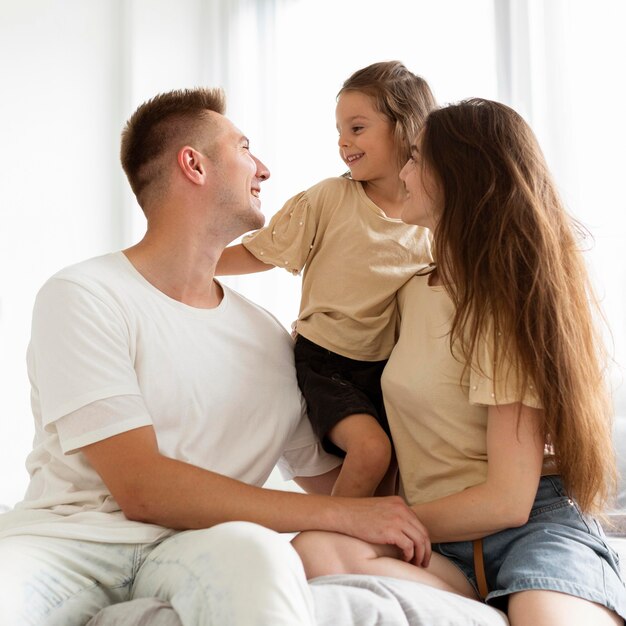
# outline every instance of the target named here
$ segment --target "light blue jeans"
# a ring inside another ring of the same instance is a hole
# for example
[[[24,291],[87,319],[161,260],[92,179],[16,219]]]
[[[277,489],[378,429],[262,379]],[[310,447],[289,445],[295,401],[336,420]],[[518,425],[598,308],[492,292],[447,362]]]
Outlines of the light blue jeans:
[[[229,522],[209,529],[181,532],[157,544],[111,544],[26,535],[13,536],[0,540],[0,625],[5,626],[82,626],[102,608],[111,604],[141,597],[158,597],[171,603],[184,626],[214,625],[221,626],[314,626],[313,602],[300,559],[286,538],[261,526],[245,522]]]
[[[618,554],[608,545],[599,521],[590,516],[582,514],[576,502],[569,498],[559,476],[545,476],[541,479],[528,522],[522,526],[495,533],[483,538],[483,551],[486,579],[489,591],[485,601],[505,611],[510,594],[533,590],[551,590],[578,597],[600,604],[626,618],[626,589],[621,578]],[[433,549],[448,558],[458,566],[478,592],[474,570],[474,551],[472,541],[433,544]]]

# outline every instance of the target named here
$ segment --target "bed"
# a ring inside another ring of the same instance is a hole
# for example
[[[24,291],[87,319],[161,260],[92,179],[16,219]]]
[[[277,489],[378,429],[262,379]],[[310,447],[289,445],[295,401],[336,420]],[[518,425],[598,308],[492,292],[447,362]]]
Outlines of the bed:
[[[338,576],[326,576],[313,580],[310,584],[318,626],[446,626],[450,625],[477,626],[507,626],[508,622],[504,614],[483,604],[443,591],[412,582],[388,578],[359,575],[342,575]],[[182,626],[176,614],[169,605],[155,599],[139,599],[109,607],[101,612],[89,622],[87,626]]]

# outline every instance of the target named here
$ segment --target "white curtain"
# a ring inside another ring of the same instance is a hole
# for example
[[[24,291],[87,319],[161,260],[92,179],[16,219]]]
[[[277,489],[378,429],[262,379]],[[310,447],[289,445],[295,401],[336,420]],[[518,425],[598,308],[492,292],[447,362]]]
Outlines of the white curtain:
[[[593,232],[596,244],[589,256],[614,338],[616,361],[626,362],[626,209],[620,183],[626,169],[623,153],[626,136],[623,112],[626,4],[620,0],[313,0],[4,0],[0,4],[0,135],[4,139],[0,159],[0,371],[4,410],[0,420],[0,503],[11,504],[21,498],[27,479],[23,466],[33,433],[24,360],[34,295],[46,277],[64,265],[133,243],[146,226],[124,179],[118,160],[119,134],[124,121],[138,104],[160,91],[197,85],[222,85],[228,93],[228,115],[251,138],[253,151],[268,165],[273,175],[261,192],[265,212],[270,217],[287,198],[323,178],[345,170],[337,154],[334,114],[335,96],[346,76],[373,61],[398,59],[428,80],[441,104],[474,95],[504,100],[520,110],[535,128],[569,207]],[[228,281],[274,313],[286,327],[298,315],[299,280],[278,269]],[[626,415],[626,395],[623,384],[616,391],[617,410]],[[612,370],[616,387],[622,375],[617,364]]]
[[[588,262],[608,325],[606,339],[614,358],[610,373],[616,414],[626,418],[626,385],[624,381],[626,358],[626,201],[621,182],[626,174],[626,122],[623,111],[626,94],[626,39],[623,34],[626,23],[626,4],[620,0],[494,0],[497,40],[499,98],[520,111],[530,123],[538,136],[568,209],[590,230],[592,237],[586,244]]]
[[[207,23],[207,36],[213,41],[208,82],[225,85],[228,95],[228,115],[252,138],[252,149],[270,168],[273,177],[262,188],[263,209],[269,218],[288,198],[326,177],[340,174],[346,170],[338,155],[334,112],[336,95],[345,79],[354,71],[376,61],[400,59],[409,69],[427,78],[440,102],[456,100],[469,95],[497,96],[495,41],[492,0],[448,0],[440,2],[393,0],[344,0],[273,0],[269,2],[254,0],[216,0]],[[270,310],[287,326],[297,317],[300,281],[278,268],[265,273],[226,280]]]
[[[626,201],[619,182],[626,172],[626,122],[620,110],[626,98],[626,37],[626,3],[621,0],[507,0],[427,2],[393,1],[351,0],[336,3],[324,0],[220,1],[222,20],[212,22],[217,49],[228,50],[228,55],[214,54],[222,63],[219,76],[230,93],[230,114],[255,129],[252,136],[261,157],[266,159],[275,176],[263,192],[266,214],[272,215],[287,197],[320,179],[342,170],[334,145],[334,97],[343,79],[356,69],[379,59],[400,58],[408,67],[428,79],[441,103],[476,95],[498,99],[513,106],[528,120],[538,137],[568,209],[591,231],[586,256],[607,322],[606,339],[614,358],[609,376],[613,387],[616,413],[626,416],[626,385],[623,381],[626,358]],[[264,275],[239,278],[232,282],[274,311],[286,325],[296,315],[298,285],[277,269]],[[228,29],[224,27],[224,12],[228,13]]]

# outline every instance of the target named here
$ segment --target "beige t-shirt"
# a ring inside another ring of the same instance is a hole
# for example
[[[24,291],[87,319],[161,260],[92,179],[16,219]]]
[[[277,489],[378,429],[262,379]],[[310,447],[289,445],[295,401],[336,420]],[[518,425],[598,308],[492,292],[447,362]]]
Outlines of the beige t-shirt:
[[[449,333],[454,307],[443,287],[429,285],[427,276],[416,276],[408,282],[398,294],[398,304],[401,318],[399,338],[383,374],[382,384],[388,418],[400,469],[402,494],[410,504],[424,503],[456,493],[487,480],[487,452],[486,435],[488,406],[522,401],[526,405],[540,409],[541,405],[532,388],[520,399],[518,377],[505,359],[500,358],[497,369],[493,359],[493,349],[488,341],[481,343],[475,358],[463,374],[464,364],[455,358],[450,351]]]
[[[418,269],[432,261],[429,230],[388,217],[366,194],[361,183],[347,178],[330,178],[295,196],[274,216],[266,227],[244,238],[243,244],[254,256],[267,263],[282,267],[296,275],[303,270],[302,297],[296,328],[298,333],[329,350],[354,359],[368,361],[385,360],[392,350],[397,333],[396,292]]]

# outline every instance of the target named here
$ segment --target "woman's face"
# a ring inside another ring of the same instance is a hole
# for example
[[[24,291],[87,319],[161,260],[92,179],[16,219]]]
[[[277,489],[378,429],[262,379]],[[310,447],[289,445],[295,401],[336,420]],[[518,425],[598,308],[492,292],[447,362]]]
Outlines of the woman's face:
[[[423,133],[420,133],[411,147],[411,157],[400,171],[400,178],[404,184],[406,191],[406,197],[402,211],[401,218],[404,222],[421,226],[434,230],[442,210],[444,197],[441,185],[432,169],[422,158],[421,146]]]

